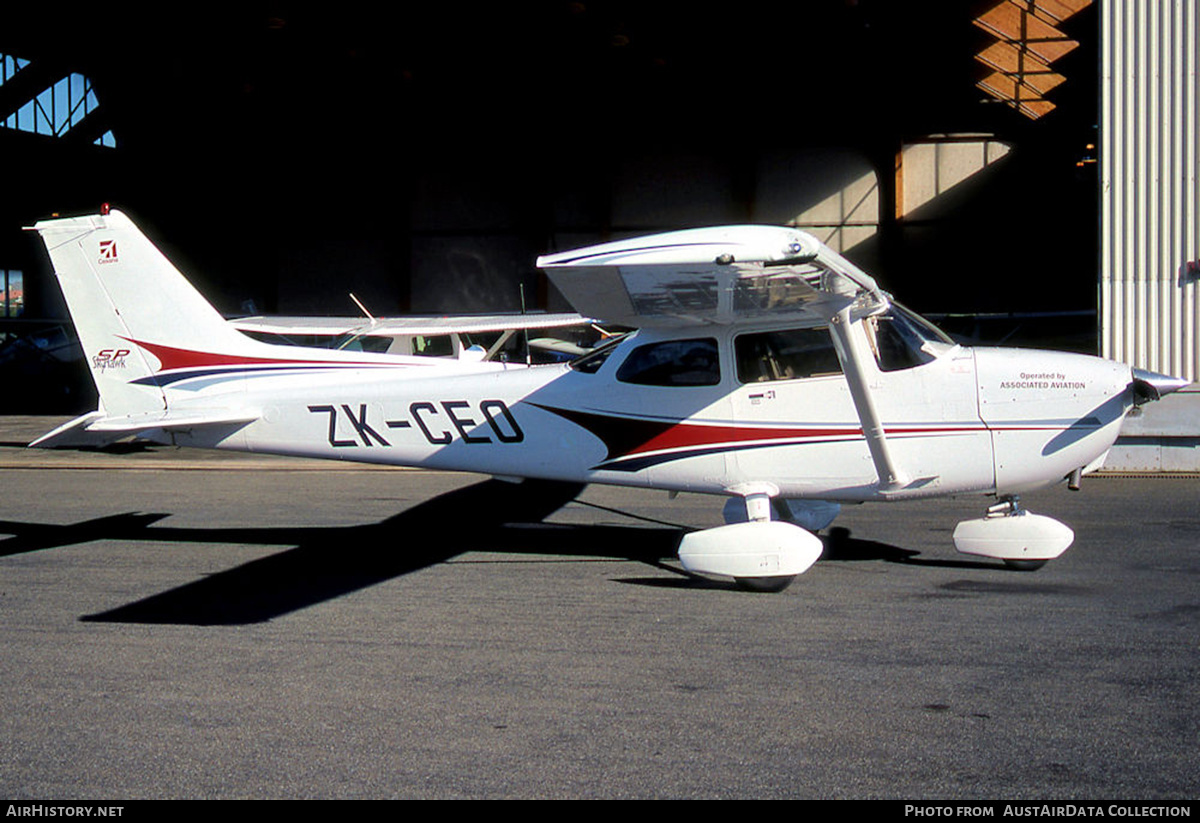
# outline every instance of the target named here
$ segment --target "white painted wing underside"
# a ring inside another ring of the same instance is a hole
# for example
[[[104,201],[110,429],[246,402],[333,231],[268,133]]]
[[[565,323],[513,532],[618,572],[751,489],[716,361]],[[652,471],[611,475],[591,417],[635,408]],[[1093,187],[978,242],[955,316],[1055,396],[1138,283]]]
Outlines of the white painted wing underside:
[[[538,264],[579,312],[610,322],[634,326],[684,326],[714,324],[749,324],[791,319],[801,323],[823,323],[847,305],[860,302],[866,311],[876,311],[888,302],[871,277],[806,233],[785,227],[736,226],[682,231],[632,239],[539,257]]]

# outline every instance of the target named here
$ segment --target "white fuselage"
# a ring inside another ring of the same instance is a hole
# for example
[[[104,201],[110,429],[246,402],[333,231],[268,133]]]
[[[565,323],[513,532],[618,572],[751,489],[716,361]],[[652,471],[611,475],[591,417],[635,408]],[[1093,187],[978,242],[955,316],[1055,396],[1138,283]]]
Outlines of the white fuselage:
[[[760,379],[748,375],[734,327],[709,327],[685,331],[646,330],[623,339],[596,367],[552,366],[420,375],[405,367],[225,376],[190,389],[186,379],[165,388],[171,409],[242,406],[259,417],[247,425],[163,436],[178,444],[525,477],[649,487],[722,494],[743,483],[771,482],[782,496],[850,501],[909,498],[960,493],[1014,493],[1055,482],[1098,461],[1110,449],[1129,404],[1130,368],[1094,357],[1041,351],[938,346],[926,362],[887,371],[872,360],[866,375],[894,463],[906,477],[903,486],[886,488],[880,483],[845,376],[839,373]],[[712,379],[660,385],[622,370],[639,348],[698,338],[714,341],[717,361]]]

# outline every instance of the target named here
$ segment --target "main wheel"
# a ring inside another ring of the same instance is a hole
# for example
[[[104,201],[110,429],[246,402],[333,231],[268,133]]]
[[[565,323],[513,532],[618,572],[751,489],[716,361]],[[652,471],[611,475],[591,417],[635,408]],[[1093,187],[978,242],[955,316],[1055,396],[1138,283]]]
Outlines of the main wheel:
[[[766,593],[773,593],[782,591],[788,587],[796,577],[796,575],[786,575],[782,576],[762,577],[736,577],[735,581],[738,587],[747,591]]]

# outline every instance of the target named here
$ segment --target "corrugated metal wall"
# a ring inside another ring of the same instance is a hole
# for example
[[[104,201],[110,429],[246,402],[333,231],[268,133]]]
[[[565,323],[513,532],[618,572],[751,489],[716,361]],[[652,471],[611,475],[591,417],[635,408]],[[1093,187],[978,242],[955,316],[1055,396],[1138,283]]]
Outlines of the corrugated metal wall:
[[[1200,159],[1197,61],[1200,49],[1197,21],[1200,5],[1197,0],[1104,0],[1102,4],[1101,150],[1102,216],[1101,333],[1103,355],[1129,364],[1195,380],[1200,379],[1200,273],[1194,263],[1200,256],[1200,189],[1196,183]]]

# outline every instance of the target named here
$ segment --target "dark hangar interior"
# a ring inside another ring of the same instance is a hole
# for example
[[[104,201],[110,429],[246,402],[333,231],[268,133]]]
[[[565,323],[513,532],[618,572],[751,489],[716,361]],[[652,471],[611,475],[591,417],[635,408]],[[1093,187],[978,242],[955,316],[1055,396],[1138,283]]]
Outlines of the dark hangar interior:
[[[377,315],[516,310],[522,286],[531,308],[567,308],[533,265],[536,255],[635,234],[726,223],[793,223],[841,249],[906,304],[971,334],[1049,342],[1094,349],[1097,257],[1098,6],[1090,0],[930,2],[918,0],[810,0],[798,3],[704,4],[547,0],[525,3],[298,4],[6,5],[0,17],[0,152],[5,168],[0,208],[0,271],[12,272],[0,324],[6,344],[67,316],[42,248],[23,227],[52,214],[86,213],[106,202],[129,213],[221,312],[354,315],[351,290]],[[91,102],[50,105],[50,89],[72,76],[84,78]],[[1022,315],[1006,325],[964,324],[961,316],[981,313]]]

